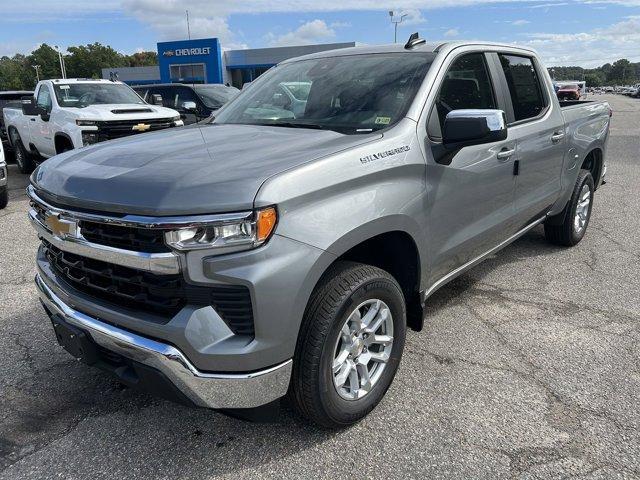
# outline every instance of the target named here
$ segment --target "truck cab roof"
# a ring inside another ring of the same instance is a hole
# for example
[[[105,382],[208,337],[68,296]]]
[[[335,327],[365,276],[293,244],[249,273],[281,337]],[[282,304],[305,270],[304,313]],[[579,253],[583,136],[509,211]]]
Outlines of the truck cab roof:
[[[507,49],[511,51],[520,51],[529,55],[538,55],[534,50],[522,47],[516,47],[512,45],[492,42],[472,41],[462,41],[448,42],[445,41],[441,42],[429,42],[419,43],[411,47],[407,48],[404,43],[380,45],[365,45],[325,51],[310,54],[283,61],[281,64],[285,64],[298,61],[311,59],[343,56],[373,54],[396,53],[429,53],[436,54],[441,52],[450,51],[461,47],[476,46],[482,49]]]

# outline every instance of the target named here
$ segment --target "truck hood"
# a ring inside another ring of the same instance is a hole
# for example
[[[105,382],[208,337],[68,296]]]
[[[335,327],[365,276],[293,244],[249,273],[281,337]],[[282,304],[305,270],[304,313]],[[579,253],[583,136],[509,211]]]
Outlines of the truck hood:
[[[145,104],[100,104],[79,108],[68,108],[66,111],[73,114],[77,119],[101,121],[132,120],[141,120],[163,118],[171,118],[180,115],[177,111],[168,108]]]
[[[216,213],[249,210],[262,183],[269,177],[312,160],[380,138],[381,134],[345,135],[331,131],[266,126],[209,124],[172,129],[135,136],[64,153],[47,160],[32,175],[32,183],[41,196],[57,205],[115,213],[160,216]]]

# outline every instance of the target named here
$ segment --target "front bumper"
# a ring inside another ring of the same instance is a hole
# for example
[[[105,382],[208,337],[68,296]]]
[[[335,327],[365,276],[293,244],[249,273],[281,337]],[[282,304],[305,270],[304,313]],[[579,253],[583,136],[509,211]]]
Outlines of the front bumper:
[[[267,404],[285,395],[289,384],[293,362],[289,360],[273,367],[250,373],[211,373],[199,371],[180,350],[170,345],[147,338],[104,322],[76,310],[66,304],[47,286],[39,273],[35,280],[41,300],[50,314],[61,316],[64,321],[88,334],[93,342],[107,350],[159,371],[186,397],[196,406],[219,409],[230,409],[253,408]]]

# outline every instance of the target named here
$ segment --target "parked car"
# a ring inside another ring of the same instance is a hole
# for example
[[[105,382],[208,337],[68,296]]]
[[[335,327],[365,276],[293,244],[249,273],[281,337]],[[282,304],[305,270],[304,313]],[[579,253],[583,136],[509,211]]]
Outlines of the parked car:
[[[575,101],[580,100],[581,96],[581,92],[578,85],[565,85],[560,88],[557,92],[557,96],[560,101]]]
[[[407,328],[423,329],[423,306],[437,289],[540,224],[549,242],[567,247],[579,243],[587,231],[595,194],[604,173],[611,110],[606,102],[583,101],[561,108],[546,70],[533,50],[498,44],[465,43],[429,44],[413,35],[406,45],[369,46],[327,51],[287,60],[263,74],[213,118],[195,128],[178,129],[91,146],[79,152],[64,153],[38,167],[27,190],[33,204],[29,216],[42,241],[37,256],[37,288],[60,344],[76,358],[114,373],[121,381],[189,405],[219,409],[245,415],[288,394],[294,408],[308,419],[327,427],[345,427],[372,412],[391,384],[402,357]],[[300,81],[310,82],[304,113],[266,120],[251,113],[254,107],[269,102],[279,85]]]
[[[42,80],[37,84],[34,96],[23,98],[21,108],[4,108],[3,113],[10,145],[15,148],[15,158],[21,173],[30,173],[40,159],[46,159],[62,152],[116,138],[183,125],[178,113],[174,110],[147,104],[127,84],[105,80],[76,79]]]
[[[5,154],[3,146],[0,141],[0,210],[6,207],[8,203],[8,171],[5,159]]]
[[[9,141],[2,112],[5,107],[15,107],[20,108],[21,104],[21,97],[33,95],[33,91],[23,90],[21,91],[6,91],[0,92],[0,140],[3,145],[5,153],[7,156],[13,151]]]
[[[218,84],[199,84],[191,85],[175,83],[132,87],[145,101],[177,110],[186,125],[198,122],[208,117],[237,95],[241,91],[235,87]]]

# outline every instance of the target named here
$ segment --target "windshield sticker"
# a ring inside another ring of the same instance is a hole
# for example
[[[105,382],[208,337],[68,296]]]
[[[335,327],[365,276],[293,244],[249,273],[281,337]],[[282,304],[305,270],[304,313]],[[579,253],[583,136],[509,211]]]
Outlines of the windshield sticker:
[[[391,122],[391,118],[389,117],[376,117],[374,123],[376,124],[387,125]]]
[[[391,156],[401,153],[409,151],[410,147],[407,145],[385,151],[365,156],[360,158],[361,163],[364,164]]]

